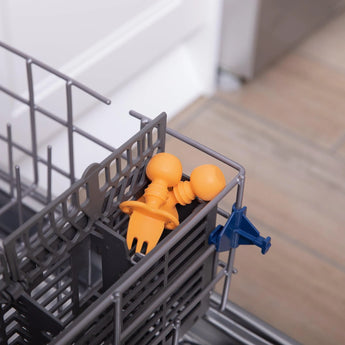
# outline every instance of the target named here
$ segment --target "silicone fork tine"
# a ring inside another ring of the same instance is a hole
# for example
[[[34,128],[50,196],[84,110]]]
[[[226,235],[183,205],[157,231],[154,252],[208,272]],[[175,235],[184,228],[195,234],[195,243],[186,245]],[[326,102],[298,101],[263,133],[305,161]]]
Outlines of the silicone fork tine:
[[[127,245],[129,249],[131,249],[133,245],[134,238],[135,238],[132,232],[130,231],[129,230],[131,229],[128,229],[127,235],[126,238]]]
[[[143,241],[142,239],[138,239],[137,244],[136,242],[136,247],[135,251],[136,253],[140,253],[142,249],[143,245]],[[145,254],[144,252],[143,254]]]
[[[150,217],[144,214],[137,212],[133,212],[130,219],[128,227],[128,233],[127,238],[137,238],[136,252],[141,252],[144,242],[148,243],[147,244],[146,253],[147,253],[156,246],[163,231],[164,227],[164,221]]]
[[[158,243],[155,243],[151,241],[149,242],[147,242],[147,244],[146,253],[150,252],[156,245]]]

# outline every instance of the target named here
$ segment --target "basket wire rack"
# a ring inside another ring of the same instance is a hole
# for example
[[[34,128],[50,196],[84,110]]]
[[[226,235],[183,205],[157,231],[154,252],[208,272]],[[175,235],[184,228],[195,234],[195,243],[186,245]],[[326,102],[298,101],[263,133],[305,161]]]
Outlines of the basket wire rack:
[[[296,344],[296,342],[228,301],[229,288],[234,270],[235,246],[230,247],[227,263],[219,259],[216,246],[209,243],[209,238],[216,226],[217,214],[227,219],[232,215],[218,207],[219,202],[232,190],[236,190],[234,209],[241,209],[244,189],[245,171],[241,165],[201,144],[167,127],[165,112],[152,119],[131,110],[130,115],[138,119],[140,127],[136,134],[117,149],[75,126],[73,119],[73,90],[77,89],[106,104],[110,101],[77,81],[0,41],[0,47],[5,53],[19,57],[25,66],[28,94],[28,99],[1,84],[0,91],[8,97],[28,107],[30,124],[30,147],[24,146],[13,138],[11,124],[7,124],[6,135],[1,134],[0,138],[7,148],[7,167],[0,171],[1,186],[0,227],[0,344],[124,344],[129,345],[202,344]],[[180,224],[176,230],[165,233],[159,244],[146,256],[136,256],[132,250],[128,251],[125,240],[129,217],[120,211],[119,203],[140,196],[148,183],[145,173],[146,164],[154,154],[165,151],[166,136],[171,136],[199,150],[235,171],[235,175],[215,198],[206,203],[196,199],[191,205],[179,208]],[[62,80],[64,84],[67,112],[66,120],[35,102],[33,66],[40,68]],[[44,116],[55,122],[67,132],[69,166],[67,170],[53,163],[52,146],[47,146],[47,157],[38,155],[37,116]],[[77,178],[75,172],[74,137],[75,133],[110,152],[102,162],[90,164],[81,177]],[[14,149],[31,160],[33,181],[23,180],[21,171],[14,158]],[[55,198],[52,193],[53,172],[69,180],[71,186]],[[40,165],[45,166],[46,188],[40,187]],[[213,292],[215,285],[223,281],[221,297]],[[210,328],[211,340],[201,333]]]

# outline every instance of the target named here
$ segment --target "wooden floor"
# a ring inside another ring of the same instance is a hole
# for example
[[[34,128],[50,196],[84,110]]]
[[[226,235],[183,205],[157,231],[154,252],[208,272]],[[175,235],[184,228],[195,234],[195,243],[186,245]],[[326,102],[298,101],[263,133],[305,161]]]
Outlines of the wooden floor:
[[[264,257],[256,247],[242,247],[237,250],[235,265],[240,273],[233,278],[229,298],[233,301],[304,344],[345,344],[345,15],[337,18],[306,41],[255,80],[236,92],[219,92],[211,99],[200,99],[191,105],[171,122],[170,126],[244,165],[247,172],[244,203],[248,208],[247,214],[263,235],[272,237],[272,249]],[[197,165],[205,163],[207,159],[179,144],[169,141],[168,150],[180,156],[188,173]],[[231,210],[233,195],[224,201],[222,207]],[[228,171],[228,179],[232,176]]]

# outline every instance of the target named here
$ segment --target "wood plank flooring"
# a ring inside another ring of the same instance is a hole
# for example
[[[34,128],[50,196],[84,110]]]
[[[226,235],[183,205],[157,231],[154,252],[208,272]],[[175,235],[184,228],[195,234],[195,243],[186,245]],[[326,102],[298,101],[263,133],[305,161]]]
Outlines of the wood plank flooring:
[[[247,172],[244,203],[248,208],[247,214],[263,235],[272,237],[272,248],[266,256],[261,255],[259,249],[254,247],[242,247],[237,250],[235,265],[240,273],[233,278],[229,298],[233,301],[304,344],[345,344],[345,123],[345,14],[334,20],[252,82],[244,86],[241,90],[230,93],[220,91],[210,99],[199,99],[170,122],[169,126],[239,162],[245,167]],[[167,150],[180,156],[187,174],[196,166],[207,161],[205,156],[170,139]],[[229,195],[221,206],[229,211],[234,200],[234,195]],[[233,171],[223,168],[229,180],[233,175]]]

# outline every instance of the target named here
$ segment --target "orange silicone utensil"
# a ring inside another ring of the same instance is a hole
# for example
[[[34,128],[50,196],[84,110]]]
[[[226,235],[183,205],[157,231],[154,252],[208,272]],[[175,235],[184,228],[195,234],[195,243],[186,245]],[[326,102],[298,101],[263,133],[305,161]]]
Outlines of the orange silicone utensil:
[[[182,164],[176,156],[164,152],[156,155],[151,159],[147,166],[146,171],[147,176],[152,182],[146,189],[143,197],[137,201],[125,201],[119,205],[122,211],[131,215],[127,232],[127,245],[130,250],[133,245],[133,241],[136,240],[136,252],[144,252],[148,253],[158,242],[164,228],[175,228],[179,223],[175,212],[170,212],[160,209],[167,199],[169,194],[168,188],[172,187],[178,183],[182,176]]]
[[[147,167],[146,174],[152,181],[145,191],[145,195],[137,201],[127,201],[120,204],[120,207],[123,212],[130,214],[130,219],[127,234],[127,245],[130,250],[135,243],[137,252],[147,253],[155,247],[159,240],[164,228],[173,229],[179,224],[176,206],[177,202],[183,205],[189,204],[197,196],[203,200],[208,201],[215,197],[225,186],[225,178],[221,170],[216,166],[208,164],[200,166],[194,169],[192,173],[189,181],[180,181],[182,174],[182,167],[180,161],[173,155],[166,153],[159,153],[150,160]]]

